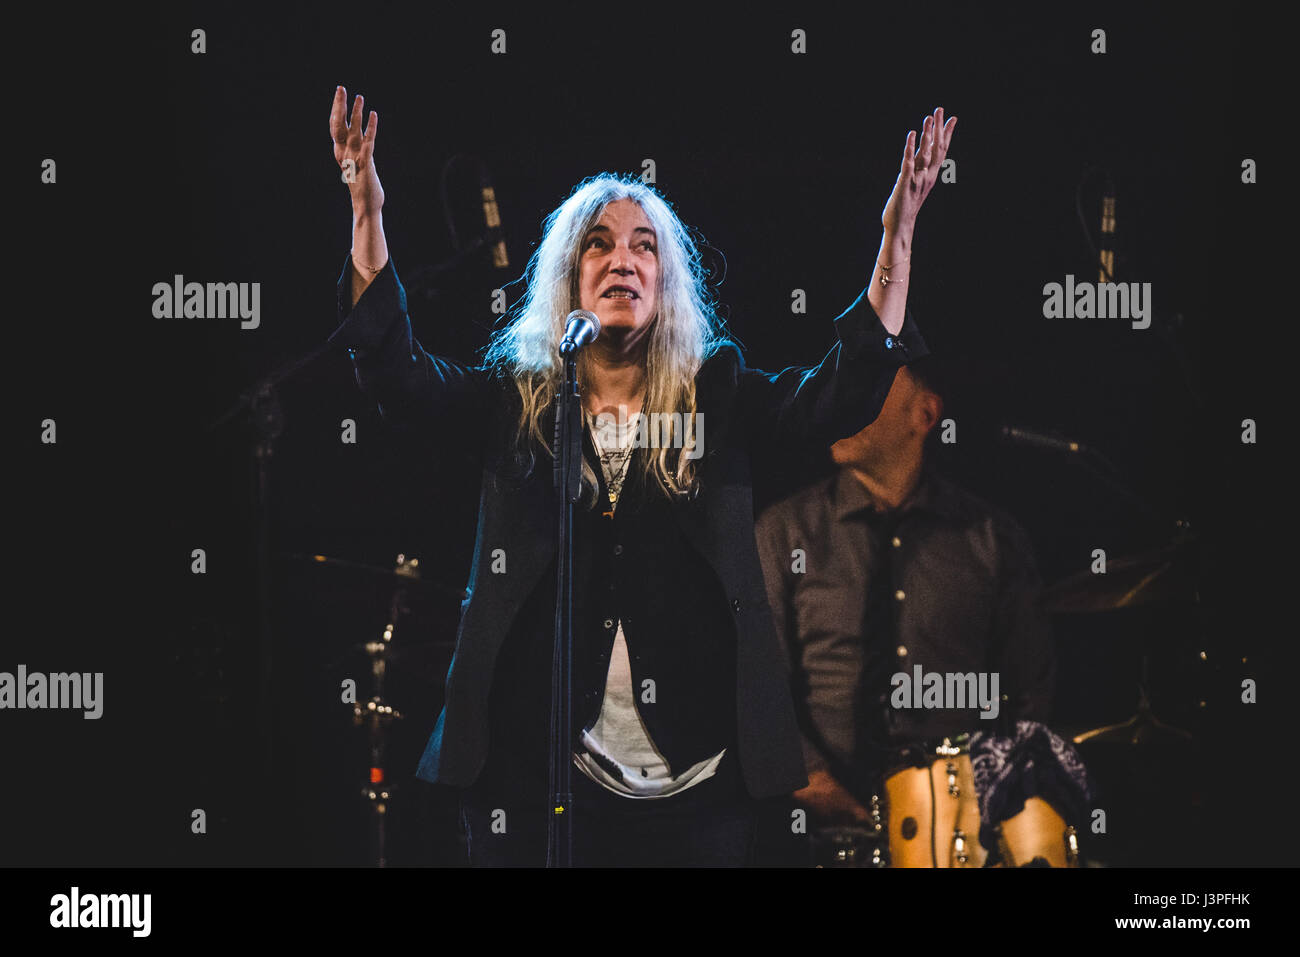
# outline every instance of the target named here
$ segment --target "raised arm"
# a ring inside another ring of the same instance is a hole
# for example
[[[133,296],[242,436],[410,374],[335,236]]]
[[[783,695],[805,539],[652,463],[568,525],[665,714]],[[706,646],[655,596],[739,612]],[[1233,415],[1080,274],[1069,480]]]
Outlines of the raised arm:
[[[898,178],[882,213],[882,238],[868,293],[869,302],[890,334],[897,334],[902,327],[906,305],[913,231],[919,210],[937,181],[957,122],[955,115],[945,122],[941,106],[924,119],[918,144],[916,131],[909,131],[905,143]]]
[[[346,105],[347,95],[344,86],[337,86],[330,115],[330,131],[335,157],[351,196],[353,215],[352,273],[350,277],[351,303],[354,307],[365,289],[388,261],[388,250],[383,230],[382,213],[384,193],[373,158],[379,117],[375,111],[370,111],[368,128],[362,132],[364,98],[359,95],[355,98],[349,123]]]
[[[913,232],[919,210],[937,181],[957,120],[944,121],[941,107],[924,119],[919,140],[915,130],[908,133],[896,182],[882,214],[882,239],[869,286],[835,322],[838,341],[816,368],[790,368],[774,375],[751,370],[742,373],[742,400],[755,438],[776,445],[821,447],[858,432],[877,417],[898,368],[927,354],[929,350],[907,311],[907,293]]]
[[[371,110],[368,128],[362,133],[363,97],[357,96],[347,121],[346,90],[340,85],[335,93],[330,116],[330,130],[336,160],[351,196],[353,216],[353,245],[338,282],[338,326],[329,338],[330,343],[348,349],[361,390],[377,403],[386,422],[407,432],[455,442],[460,448],[479,449],[490,403],[489,377],[486,370],[428,354],[413,335],[405,293],[389,255],[382,224],[384,193],[373,162],[379,115]]]

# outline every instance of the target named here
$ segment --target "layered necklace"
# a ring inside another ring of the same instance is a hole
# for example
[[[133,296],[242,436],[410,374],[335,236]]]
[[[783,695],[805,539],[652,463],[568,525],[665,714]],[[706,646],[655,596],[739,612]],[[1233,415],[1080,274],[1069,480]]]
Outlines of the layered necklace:
[[[601,462],[609,498],[609,511],[604,514],[611,517],[621,495],[629,462],[633,451],[636,432],[634,417],[622,430],[623,434],[619,436],[619,426],[613,423],[602,428],[597,425],[596,417],[586,411],[586,418],[594,448]]]

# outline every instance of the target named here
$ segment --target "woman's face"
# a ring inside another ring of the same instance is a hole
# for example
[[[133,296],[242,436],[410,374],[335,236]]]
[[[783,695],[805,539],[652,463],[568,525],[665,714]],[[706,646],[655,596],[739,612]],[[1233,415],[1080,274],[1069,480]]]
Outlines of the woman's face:
[[[657,238],[649,220],[638,203],[629,198],[608,203],[597,224],[584,236],[580,265],[579,288],[581,308],[594,312],[600,320],[603,335],[619,329],[625,339],[629,333],[643,333],[656,315],[658,272]]]

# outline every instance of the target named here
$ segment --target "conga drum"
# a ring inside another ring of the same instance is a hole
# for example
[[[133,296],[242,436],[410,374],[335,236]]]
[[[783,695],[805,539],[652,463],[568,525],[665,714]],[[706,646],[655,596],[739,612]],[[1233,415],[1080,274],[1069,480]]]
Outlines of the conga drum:
[[[979,842],[980,812],[968,750],[965,744],[956,745],[947,739],[935,749],[938,755],[929,766],[905,768],[890,775],[885,782],[885,794],[890,867],[983,867],[988,855]]]
[[[1037,864],[1055,867],[1073,867],[1078,865],[1078,847],[1076,833],[1050,804],[1036,797],[1026,799],[1024,810],[998,824],[1001,866],[1016,867]]]
[[[944,740],[933,748],[934,760],[926,766],[902,768],[887,777],[884,785],[890,867],[977,868],[987,866],[1016,867],[1034,864],[1055,867],[1073,867],[1078,865],[1077,834],[1050,804],[1037,797],[1029,798],[1021,811],[998,825],[998,854],[990,866],[989,853],[979,841],[981,817],[966,737]]]

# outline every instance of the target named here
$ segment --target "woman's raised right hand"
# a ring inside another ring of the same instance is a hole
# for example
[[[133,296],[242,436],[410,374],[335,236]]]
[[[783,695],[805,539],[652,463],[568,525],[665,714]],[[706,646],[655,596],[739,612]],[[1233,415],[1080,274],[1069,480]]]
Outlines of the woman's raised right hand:
[[[378,212],[384,204],[384,193],[376,172],[373,154],[378,124],[378,114],[371,110],[368,126],[363,135],[362,128],[364,98],[358,94],[353,104],[350,119],[346,110],[347,92],[343,86],[338,86],[335,93],[330,116],[330,131],[334,146],[334,155],[351,195],[354,211]]]

